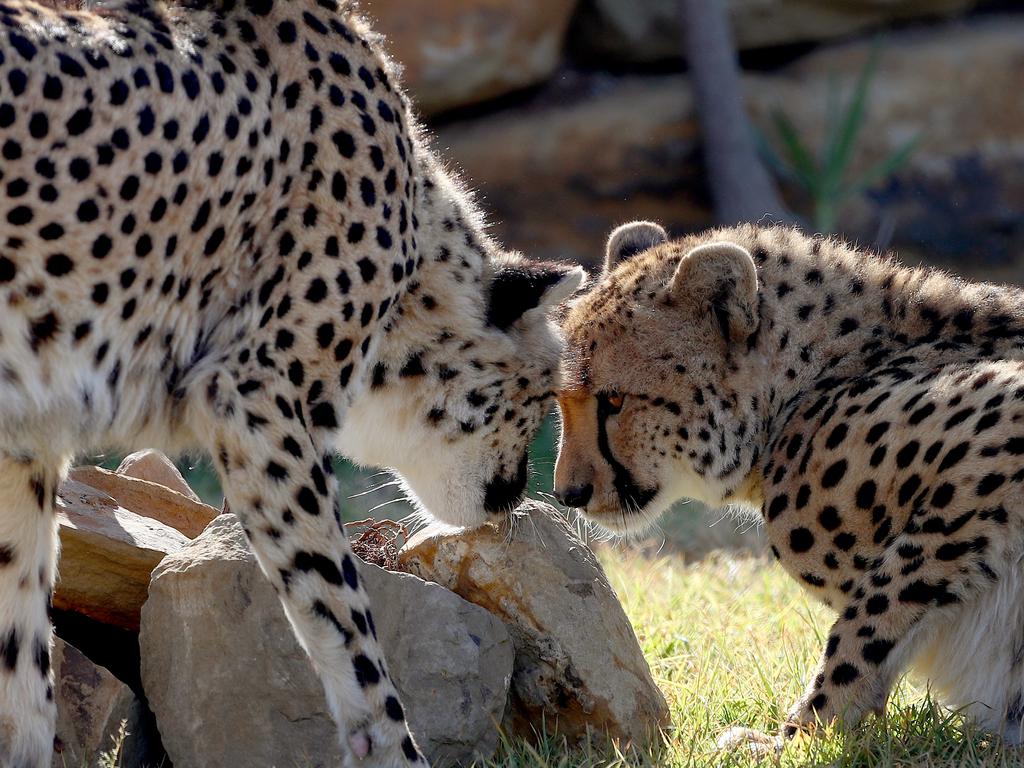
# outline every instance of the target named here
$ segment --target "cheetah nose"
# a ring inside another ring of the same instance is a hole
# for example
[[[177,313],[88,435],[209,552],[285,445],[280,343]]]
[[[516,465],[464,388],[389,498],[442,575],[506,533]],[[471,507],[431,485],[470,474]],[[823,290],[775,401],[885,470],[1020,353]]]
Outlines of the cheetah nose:
[[[568,507],[575,508],[580,508],[585,507],[591,498],[593,493],[593,484],[587,484],[570,488],[561,493],[556,491],[555,495],[559,502]]]

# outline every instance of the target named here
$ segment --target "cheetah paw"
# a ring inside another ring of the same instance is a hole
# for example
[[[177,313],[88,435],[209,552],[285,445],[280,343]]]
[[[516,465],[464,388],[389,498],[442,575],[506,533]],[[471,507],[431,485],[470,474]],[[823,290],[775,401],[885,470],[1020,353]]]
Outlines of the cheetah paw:
[[[349,748],[357,760],[362,760],[368,756],[371,750],[371,742],[368,730],[364,727],[353,730],[349,733],[347,740]]]
[[[730,752],[744,750],[749,751],[754,758],[762,760],[776,756],[781,753],[783,746],[782,739],[754,729],[739,727],[732,727],[725,731],[718,739],[716,745],[718,750]]]
[[[343,741],[344,758],[342,764],[344,768],[408,768],[413,765],[423,768],[429,768],[429,763],[416,749],[404,725],[388,721],[374,723],[369,720],[362,720],[350,725]]]

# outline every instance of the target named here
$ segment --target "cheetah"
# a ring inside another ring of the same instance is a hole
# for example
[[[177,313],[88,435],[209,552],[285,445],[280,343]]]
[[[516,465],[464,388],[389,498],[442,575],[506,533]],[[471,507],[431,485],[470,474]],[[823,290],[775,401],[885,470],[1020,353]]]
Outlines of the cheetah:
[[[968,282],[936,270],[905,267],[893,258],[864,253],[842,242],[780,226],[724,228],[671,241],[659,225],[636,221],[612,233],[600,282],[573,304],[565,319],[564,387],[558,397],[563,427],[555,478],[558,497],[604,527],[626,533],[644,529],[679,498],[694,498],[714,507],[735,504],[758,510],[774,557],[810,594],[835,610],[837,617],[810,683],[787,716],[781,738],[829,721],[851,728],[867,713],[882,711],[893,683],[909,667],[924,675],[944,703],[962,710],[1013,745],[1021,742],[1024,701],[1024,492],[1024,293],[1015,288]]]
[[[76,453],[116,446],[208,451],[253,550],[323,683],[348,767],[423,764],[376,640],[373,617],[340,522],[331,458],[335,449],[359,462],[394,467],[421,508],[454,525],[472,527],[515,506],[526,484],[526,448],[558,389],[560,335],[547,313],[581,284],[579,267],[530,262],[492,242],[472,201],[429,147],[380,45],[351,4],[325,0],[223,0],[207,3],[109,2],[87,10],[60,10],[28,0],[9,0],[0,6],[0,185],[0,591],[0,766],[39,768],[50,763],[55,730],[48,607],[57,571],[56,489]]]

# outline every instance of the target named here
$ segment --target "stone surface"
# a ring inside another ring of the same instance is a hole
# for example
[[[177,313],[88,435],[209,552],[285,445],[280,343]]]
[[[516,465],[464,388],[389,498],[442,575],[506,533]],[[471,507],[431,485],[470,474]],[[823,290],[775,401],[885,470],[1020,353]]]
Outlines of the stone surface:
[[[164,454],[153,449],[145,449],[130,454],[123,459],[116,470],[117,474],[131,477],[156,483],[179,493],[196,502],[200,502],[199,496],[193,491],[172,461]]]
[[[106,670],[135,693],[136,699],[130,710],[127,726],[128,735],[121,753],[123,760],[117,764],[118,768],[159,768],[169,766],[162,748],[154,719],[141,695],[140,662],[138,632],[101,623],[79,613],[55,609],[51,612],[56,633],[65,643],[77,649],[93,664]],[[85,768],[69,761],[66,768]]]
[[[1024,57],[1020,56],[1024,18],[1006,15],[888,36],[868,106],[868,121],[857,142],[851,171],[856,175],[922,132],[920,146],[893,178],[853,198],[841,211],[838,226],[846,235],[870,246],[881,231],[892,227],[891,244],[909,260],[954,261],[957,270],[983,269],[987,279],[1009,279],[993,269],[1024,250],[1024,185],[1024,100],[1005,98],[1024,82]],[[605,239],[615,225],[634,217],[659,220],[676,236],[713,225],[688,78],[684,75],[653,75],[645,77],[588,77],[544,90],[526,106],[502,111],[478,120],[453,123],[439,130],[439,140],[477,188],[498,240],[535,258],[568,258],[595,266],[603,256]],[[864,42],[821,49],[776,74],[747,74],[743,81],[752,116],[763,133],[770,135],[770,111],[781,107],[815,148],[823,128],[831,79],[846,94],[863,66],[872,44]],[[796,211],[808,211],[807,202],[790,188],[786,193]]]
[[[202,503],[196,498],[166,486],[160,481],[112,472],[93,466],[80,466],[71,470],[69,478],[96,489],[116,500],[121,506],[139,515],[159,521],[179,531],[190,538],[196,537],[219,512],[216,508]],[[146,462],[151,470],[153,462]]]
[[[978,0],[729,0],[728,5],[735,38],[741,50],[840,38],[890,23],[959,15],[978,5]],[[683,35],[679,0],[589,0],[583,4],[573,29],[572,45],[584,58],[633,63],[648,63],[681,59]]]
[[[517,649],[507,727],[515,733],[529,737],[543,723],[575,742],[586,737],[588,730],[638,745],[647,742],[669,721],[666,701],[654,682],[629,622],[595,557],[558,512],[549,506],[529,501],[521,507],[511,531],[490,527],[472,531],[443,532],[429,528],[412,537],[399,558],[403,569],[441,584],[505,620]]]
[[[249,765],[335,765],[339,758],[336,735],[318,678],[295,638],[273,590],[260,572],[234,515],[222,515],[184,550],[164,560],[154,574],[149,600],[144,607],[140,639],[144,688],[172,763],[191,768]],[[438,586],[405,574],[394,574],[361,563],[360,570],[375,608],[375,621],[390,670],[402,695],[410,725],[420,744],[436,765],[492,753],[498,741],[494,726],[503,716],[512,668],[512,644],[501,621]]]
[[[161,522],[138,515],[121,506],[105,493],[69,478],[58,491],[58,518],[61,547],[59,570],[60,575],[53,601],[56,608],[80,613],[107,624],[137,631],[141,608],[146,599],[152,570],[166,554],[179,551],[189,540],[185,535]]]
[[[386,35],[386,49],[404,67],[403,83],[413,96],[416,108],[428,114],[474,103],[533,85],[546,79],[553,73],[560,60],[566,30],[577,0],[518,0],[514,4],[501,0],[442,0],[410,6],[407,0],[367,0],[360,5],[376,31]]]
[[[139,703],[130,689],[104,668],[96,665],[74,647],[56,637],[52,653],[52,662],[55,678],[55,698],[57,706],[57,725],[56,732],[62,751],[54,753],[52,768],[91,768],[99,764],[98,759],[102,753],[112,751],[117,745],[120,726],[123,720],[128,734],[121,747],[122,761],[117,764],[125,767],[137,765],[133,758],[141,752],[136,730],[139,708]]]

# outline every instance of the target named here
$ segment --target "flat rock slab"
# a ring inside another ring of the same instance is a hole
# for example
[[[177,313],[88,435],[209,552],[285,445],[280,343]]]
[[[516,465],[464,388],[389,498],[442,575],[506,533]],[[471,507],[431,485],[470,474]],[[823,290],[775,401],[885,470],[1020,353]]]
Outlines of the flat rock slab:
[[[77,612],[104,623],[131,630],[138,630],[141,608],[147,596],[151,572],[165,555],[178,551],[190,541],[188,537],[162,522],[135,514],[122,506],[108,494],[70,478],[60,486],[57,502],[61,547],[59,571],[60,576],[54,596],[54,606],[59,609]]]
[[[168,755],[175,765],[191,768],[250,766],[333,766],[341,762],[336,733],[319,681],[293,633],[275,593],[258,568],[236,517],[227,513],[215,519],[201,536],[163,561],[153,574],[150,596],[143,609],[140,639],[143,685]],[[499,741],[495,725],[504,716],[513,661],[513,645],[503,624],[487,612],[436,585],[360,563],[360,571],[375,608],[375,621],[391,672],[402,695],[410,727],[434,765],[492,755]]]
[[[430,527],[414,536],[400,554],[400,568],[442,585],[504,620],[517,648],[507,729],[528,737],[544,725],[575,742],[597,733],[638,745],[649,743],[668,722],[668,707],[651,674],[630,624],[596,557],[553,507],[529,501],[519,509],[511,531],[491,527],[455,532]]]
[[[152,570],[167,554],[176,552],[201,532],[218,513],[214,508],[199,502],[170,461],[157,451],[142,451],[127,457],[117,473],[90,466],[75,467],[58,490],[58,515],[61,542],[60,577],[54,598],[55,608],[80,613],[107,624],[130,630],[138,630],[142,605],[146,600]]]
[[[69,474],[69,479],[89,486],[110,496],[121,506],[141,516],[153,519],[173,528],[191,539],[199,535],[220,510],[203,503],[183,491],[190,490],[186,484],[175,489],[165,486],[163,482],[175,482],[168,469],[161,466],[159,459],[150,457],[144,460],[128,464],[126,468],[129,472],[146,472],[151,475],[147,478],[137,477],[119,472],[111,472],[95,466],[84,466],[73,468]],[[178,474],[172,464],[169,469]],[[162,454],[156,455],[166,461]]]

